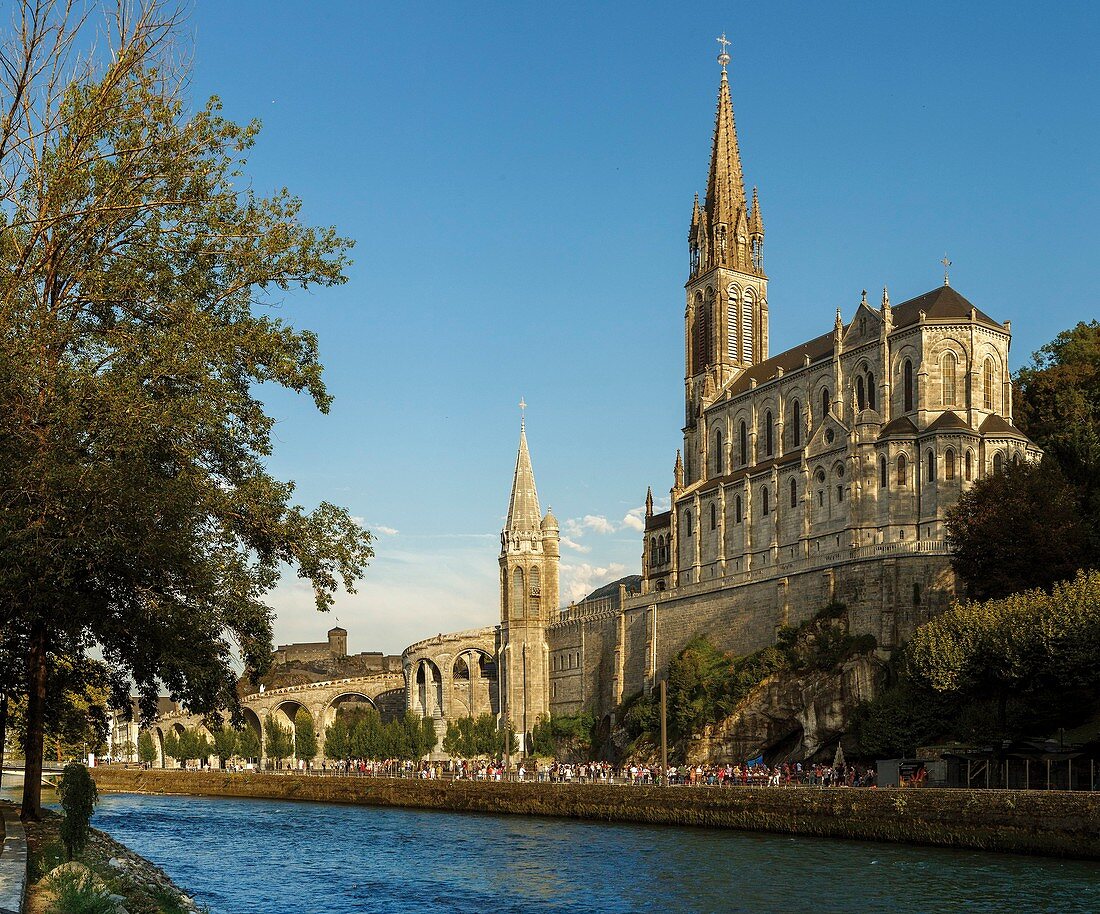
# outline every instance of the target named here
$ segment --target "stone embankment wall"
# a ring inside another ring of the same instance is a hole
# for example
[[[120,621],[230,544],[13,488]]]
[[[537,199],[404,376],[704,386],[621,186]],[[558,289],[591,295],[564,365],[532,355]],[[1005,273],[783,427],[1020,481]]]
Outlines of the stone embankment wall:
[[[951,847],[1100,859],[1100,793],[1000,791],[776,788],[655,788],[618,786],[419,781],[390,779],[232,774],[217,772],[146,771],[102,768],[92,770],[100,790],[312,801],[494,814],[544,815],[597,820],[739,829],[825,837],[916,843]]]

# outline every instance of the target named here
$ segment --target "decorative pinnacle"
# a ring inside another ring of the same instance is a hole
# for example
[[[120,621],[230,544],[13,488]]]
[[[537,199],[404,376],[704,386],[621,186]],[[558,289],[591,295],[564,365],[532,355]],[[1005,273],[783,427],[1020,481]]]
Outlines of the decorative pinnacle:
[[[949,267],[952,265],[952,261],[948,259],[946,251],[943,258],[940,262],[944,267],[944,286],[949,286]]]
[[[727,51],[727,47],[731,43],[726,37],[724,31],[720,38],[716,38],[717,42],[723,47],[717,59],[721,67],[724,74],[731,58]]]
[[[883,308],[888,308],[890,305],[890,301],[887,288],[885,285],[883,288],[882,300],[882,304]]]

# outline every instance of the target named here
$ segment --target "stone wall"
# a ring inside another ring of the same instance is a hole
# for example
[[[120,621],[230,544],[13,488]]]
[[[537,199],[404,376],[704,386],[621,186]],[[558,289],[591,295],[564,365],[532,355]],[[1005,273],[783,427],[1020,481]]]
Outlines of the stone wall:
[[[1100,793],[943,790],[764,788],[651,788],[594,785],[526,784],[238,774],[96,768],[92,773],[101,791],[186,794],[327,802],[496,814],[544,815],[596,820],[710,827],[827,837],[913,843],[975,849],[1100,859]]]

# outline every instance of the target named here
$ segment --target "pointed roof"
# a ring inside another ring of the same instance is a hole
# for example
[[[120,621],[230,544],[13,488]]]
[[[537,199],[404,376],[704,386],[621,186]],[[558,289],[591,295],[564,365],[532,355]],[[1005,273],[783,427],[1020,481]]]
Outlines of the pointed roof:
[[[992,327],[1004,331],[1004,326],[976,308],[953,288],[948,286],[940,286],[931,291],[893,307],[893,324],[896,329],[919,321],[919,312],[924,311],[926,319],[954,319],[969,320],[973,311],[975,319]]]
[[[743,176],[727,74],[723,68],[718,96],[716,120],[706,194],[705,211],[711,226],[721,223],[727,224],[732,231],[737,222],[739,214],[743,216],[747,208]]]
[[[764,228],[760,211],[757,188],[754,187],[752,193],[751,213],[749,223],[750,231],[754,234],[763,234]]]
[[[983,436],[994,437],[1014,437],[1029,440],[1019,429],[1000,416],[991,413],[983,422],[979,430]]]
[[[951,431],[955,430],[973,432],[973,430],[958,414],[951,410],[947,410],[940,415],[936,420],[929,425],[926,431],[930,432],[943,431]]]
[[[506,529],[521,532],[535,532],[540,530],[541,522],[541,513],[525,431],[525,423],[522,419],[519,446],[506,524]]]

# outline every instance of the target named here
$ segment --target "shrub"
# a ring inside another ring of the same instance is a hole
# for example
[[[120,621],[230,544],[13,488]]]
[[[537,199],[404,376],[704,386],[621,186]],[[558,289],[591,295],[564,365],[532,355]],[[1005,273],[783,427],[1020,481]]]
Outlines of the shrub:
[[[90,776],[86,766],[77,762],[72,762],[65,766],[58,790],[59,798],[65,814],[60,827],[60,835],[65,845],[69,861],[84,850],[90,833],[90,820],[98,798],[97,788]]]

